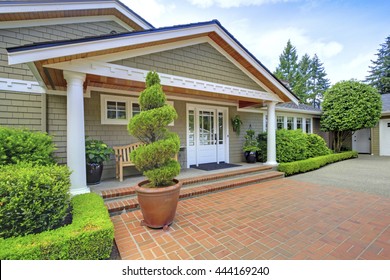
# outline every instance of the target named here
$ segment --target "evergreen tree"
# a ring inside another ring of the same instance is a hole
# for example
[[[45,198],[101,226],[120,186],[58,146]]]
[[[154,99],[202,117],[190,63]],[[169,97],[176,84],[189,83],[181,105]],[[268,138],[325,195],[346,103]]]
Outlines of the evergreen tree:
[[[300,99],[302,103],[307,103],[308,94],[309,90],[309,82],[311,71],[312,62],[310,56],[306,53],[301,59],[299,62],[298,67],[297,75],[296,76],[297,78],[293,91]]]
[[[330,84],[329,79],[326,78],[327,75],[323,66],[316,53],[311,61],[310,72],[310,77],[308,81],[308,101],[316,108],[320,108],[320,105],[323,99],[323,95],[325,91],[329,88]]]
[[[298,58],[296,50],[296,48],[292,45],[290,40],[288,40],[287,44],[283,51],[283,52],[279,57],[279,64],[274,73],[275,76],[279,79],[288,82],[289,84],[290,89],[293,89],[296,83],[296,79],[298,66]]]
[[[367,82],[378,90],[380,94],[390,93],[390,36],[388,36],[385,43],[381,44],[381,48],[377,51],[380,51],[376,54],[377,58],[375,61],[370,61],[374,64],[371,66],[369,71],[370,75],[366,78],[366,82]]]

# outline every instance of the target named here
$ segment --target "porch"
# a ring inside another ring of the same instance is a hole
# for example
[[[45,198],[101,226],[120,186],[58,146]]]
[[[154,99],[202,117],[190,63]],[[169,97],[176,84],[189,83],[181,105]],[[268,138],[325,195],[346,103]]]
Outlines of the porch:
[[[188,198],[232,188],[276,179],[285,177],[283,173],[273,170],[273,167],[257,163],[253,164],[241,163],[239,166],[216,170],[208,171],[201,170],[194,168],[184,168],[177,178],[182,183],[182,187],[180,191],[180,199]],[[92,192],[95,192],[102,196],[109,213],[113,216],[122,213],[137,210],[139,206],[135,191],[135,186],[146,178],[142,176],[133,176],[129,177],[125,177],[123,183],[118,180],[103,180],[100,184],[89,186]]]

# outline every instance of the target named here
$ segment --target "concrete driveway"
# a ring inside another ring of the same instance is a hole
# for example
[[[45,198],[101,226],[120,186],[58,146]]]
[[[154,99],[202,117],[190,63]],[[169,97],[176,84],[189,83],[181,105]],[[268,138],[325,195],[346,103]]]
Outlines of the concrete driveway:
[[[375,194],[387,197],[390,197],[390,157],[384,157],[365,155],[361,155],[356,159],[346,160],[326,166],[315,171],[310,172],[289,177],[290,179],[324,185],[336,186],[336,187]]]

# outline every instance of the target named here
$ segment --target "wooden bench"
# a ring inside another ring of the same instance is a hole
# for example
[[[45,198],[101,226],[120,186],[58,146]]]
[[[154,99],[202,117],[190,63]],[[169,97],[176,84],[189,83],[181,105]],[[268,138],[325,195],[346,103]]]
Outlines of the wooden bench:
[[[130,154],[133,151],[144,144],[140,142],[136,143],[122,146],[114,146],[113,148],[115,152],[116,164],[116,177],[118,180],[118,177],[121,183],[123,180],[123,167],[132,166],[135,164],[131,161]]]
[[[130,157],[130,153],[135,150],[139,147],[143,145],[145,145],[141,142],[137,142],[137,143],[121,146],[114,146],[113,148],[115,152],[116,164],[116,177],[121,183],[123,180],[123,167],[131,166],[135,166]],[[174,157],[175,160],[178,161],[178,155],[177,153]]]

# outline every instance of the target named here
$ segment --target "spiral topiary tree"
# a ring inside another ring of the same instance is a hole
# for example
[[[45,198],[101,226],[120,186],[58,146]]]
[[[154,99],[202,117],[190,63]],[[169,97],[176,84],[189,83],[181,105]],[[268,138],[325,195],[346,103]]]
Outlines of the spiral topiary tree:
[[[180,140],[177,134],[168,131],[167,126],[178,117],[176,111],[171,105],[166,104],[166,97],[161,85],[159,75],[153,71],[147,74],[146,81],[146,89],[140,93],[139,101],[141,113],[132,118],[128,125],[129,134],[134,136],[145,144],[131,153],[131,158],[136,168],[146,176],[150,182],[149,187],[162,187],[172,185],[174,177],[178,175],[180,171],[180,165],[177,161],[173,159],[180,149]]]

